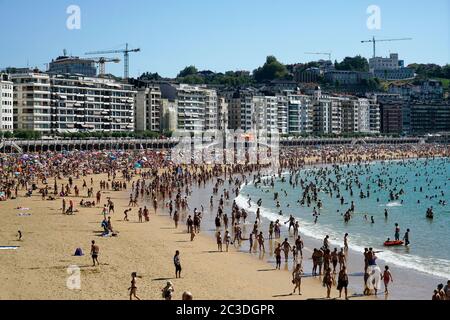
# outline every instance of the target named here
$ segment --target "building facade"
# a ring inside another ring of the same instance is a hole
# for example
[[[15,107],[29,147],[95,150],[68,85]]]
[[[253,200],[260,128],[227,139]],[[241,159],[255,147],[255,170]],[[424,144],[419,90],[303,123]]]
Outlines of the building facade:
[[[376,57],[369,59],[369,66],[370,70],[374,75],[377,78],[384,80],[399,80],[410,79],[414,78],[415,74],[413,69],[407,68],[404,67],[404,61],[399,59],[399,55],[396,53],[391,53],[389,58]]]
[[[176,84],[164,83],[160,85],[162,96],[163,98],[176,103],[177,107],[177,130],[197,131],[212,130],[216,130],[218,127],[218,102],[216,90],[209,89],[204,86],[193,86],[185,84]]]
[[[134,131],[134,101],[136,92],[131,85],[119,83],[113,80],[65,75],[58,75],[30,72],[31,73],[13,74],[11,77],[14,84],[14,117],[16,129],[36,130],[45,133],[88,131]]]
[[[161,120],[161,92],[159,86],[155,85],[149,85],[145,87],[137,89],[135,108],[135,131],[146,131],[161,132],[161,125],[160,127]]]
[[[313,130],[313,114],[312,105],[310,97],[302,95],[292,94],[287,96],[288,102],[288,133],[291,135],[310,134]]]
[[[4,74],[0,73],[0,131],[13,131],[13,83],[10,79],[8,74]]]
[[[60,56],[53,60],[49,64],[49,68],[48,73],[59,74],[75,74],[82,75],[88,77],[95,77],[97,74],[97,70],[95,65],[95,61],[91,59],[84,59],[77,57],[69,56],[63,55],[65,56]]]

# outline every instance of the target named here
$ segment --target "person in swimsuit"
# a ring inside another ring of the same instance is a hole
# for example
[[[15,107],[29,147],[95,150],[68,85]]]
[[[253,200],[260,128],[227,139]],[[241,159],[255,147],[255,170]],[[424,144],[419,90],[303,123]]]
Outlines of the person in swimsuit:
[[[295,268],[292,273],[293,278],[292,282],[295,286],[292,294],[293,295],[298,287],[299,295],[301,295],[301,282],[303,270],[301,266],[301,264],[297,264]]]
[[[347,253],[348,249],[348,233],[345,233],[344,238],[344,249]]]
[[[288,259],[289,251],[291,250],[291,246],[288,241],[288,238],[285,238],[284,242],[282,244],[283,249],[285,257],[285,260],[287,263]]]
[[[181,271],[182,271],[180,259],[180,254],[179,250],[176,250],[173,260],[175,268],[176,278],[181,278]]]
[[[99,249],[98,245],[96,245],[94,240],[92,240],[91,247],[91,255],[93,262],[93,266],[97,265],[95,264],[99,265],[98,257],[99,253]]]
[[[333,252],[331,252],[331,260],[333,267],[333,273],[337,272],[336,271],[336,267],[338,262],[338,255],[337,248],[334,248]]]
[[[137,289],[136,282],[136,278],[138,278],[136,271],[131,274],[132,279],[131,280],[131,285],[128,289],[130,292],[130,299],[131,301],[134,296],[137,300],[141,300],[137,295]]]
[[[348,285],[348,276],[345,265],[340,271],[338,277],[338,283],[337,288],[339,291],[339,298],[341,298],[342,294],[342,289],[344,289],[345,299],[348,300],[348,293],[347,289]]]
[[[346,266],[346,258],[345,253],[343,248],[341,248],[340,252],[338,254],[339,269],[342,270],[343,267]]]
[[[384,283],[385,289],[385,294],[389,294],[388,290],[388,286],[389,282],[393,282],[393,278],[391,272],[389,270],[389,266],[385,266],[385,269],[382,276],[382,279]]]
[[[281,252],[282,250],[281,245],[279,242],[278,245],[274,251],[274,252],[276,259],[276,269],[280,270],[281,264]]]
[[[325,287],[326,285],[327,291],[327,298],[329,299],[330,297],[331,289],[333,282],[333,278],[331,274],[331,268],[329,268],[325,270],[325,273],[323,279],[323,283]]]
[[[218,251],[222,252],[223,251],[222,248],[222,238],[221,233],[219,230],[216,235],[216,238],[218,247]]]
[[[262,232],[260,232],[260,233],[257,237],[260,252],[265,252],[264,241],[264,237]]]

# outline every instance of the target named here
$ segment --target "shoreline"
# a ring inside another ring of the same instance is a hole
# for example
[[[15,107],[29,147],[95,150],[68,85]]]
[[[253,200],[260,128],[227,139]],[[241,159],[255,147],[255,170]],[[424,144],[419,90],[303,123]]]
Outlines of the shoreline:
[[[404,263],[391,260],[389,262],[379,256],[377,263],[380,267],[388,264],[394,272],[394,278],[399,279],[393,286],[391,285],[389,298],[394,300],[407,299],[413,299],[426,300],[433,289],[432,283],[444,283],[448,280],[444,275],[434,274],[411,267],[405,266]],[[354,244],[350,241],[349,248],[350,266],[353,272],[355,276],[362,278],[364,267],[362,261],[363,247]],[[313,231],[304,232],[305,228],[300,227],[300,233],[305,243],[305,247],[316,248],[321,248],[323,238],[327,232],[322,228],[322,232],[319,237],[312,235]],[[432,159],[424,157],[415,157],[385,160],[377,160],[363,161],[359,164],[363,166],[378,164],[386,162],[402,162],[415,161],[440,160],[450,159],[445,156],[440,156]],[[254,185],[252,181],[247,184],[243,183],[239,196],[241,197],[242,207],[254,216],[255,216],[254,208],[258,205],[252,200],[252,209],[249,210],[247,205],[248,195],[241,190],[245,187]],[[279,216],[272,210],[262,206],[260,215],[269,221],[276,219],[286,219],[287,215]],[[323,167],[330,167],[334,165],[340,166],[344,166],[348,165],[353,166],[358,164],[357,163],[347,163],[327,164],[325,163],[305,165],[300,171],[307,170],[312,170]],[[358,278],[356,286],[354,282],[350,281],[349,288],[352,288],[353,292],[362,293],[363,285],[363,280]],[[330,238],[330,244],[334,247],[342,247],[342,243]],[[292,173],[287,170],[281,172],[281,176],[288,176]],[[275,175],[267,175],[262,176],[261,179],[269,179]],[[404,295],[405,290],[410,290],[413,294],[409,296]],[[296,217],[301,223],[299,224],[304,226],[303,218]],[[288,228],[282,224],[283,230]],[[332,226],[326,226],[326,228],[332,228]],[[414,283],[411,283],[411,279],[414,279]],[[278,174],[275,179],[279,179]],[[359,268],[354,269],[355,265]]]

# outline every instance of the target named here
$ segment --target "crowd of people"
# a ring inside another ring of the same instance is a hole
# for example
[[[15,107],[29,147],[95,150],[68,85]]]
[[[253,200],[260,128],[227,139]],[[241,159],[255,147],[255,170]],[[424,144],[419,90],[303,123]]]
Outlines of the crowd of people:
[[[215,212],[214,222],[216,229],[215,237],[218,251],[229,251],[230,245],[238,249],[248,242],[248,253],[258,252],[263,253],[275,243],[275,247],[271,253],[276,257],[275,268],[281,269],[282,254],[286,263],[292,261],[292,274],[293,293],[301,294],[301,280],[305,276],[303,259],[306,255],[299,222],[291,215],[286,222],[280,209],[280,218],[266,223],[260,214],[262,199],[256,202],[257,208],[255,217],[250,216],[247,208],[239,207],[233,197],[238,196],[242,185],[252,182],[257,186],[273,185],[273,179],[263,179],[270,165],[246,164],[223,165],[189,164],[174,164],[165,153],[148,150],[137,150],[128,152],[120,151],[109,152],[93,151],[49,152],[30,154],[13,154],[0,157],[0,193],[3,200],[19,198],[19,191],[23,191],[25,196],[30,197],[39,191],[44,201],[53,201],[60,197],[62,205],[61,212],[69,215],[78,213],[73,198],[84,196],[79,203],[79,208],[101,207],[103,191],[129,192],[129,208],[124,211],[124,221],[129,221],[131,208],[139,207],[137,218],[139,223],[150,222],[150,214],[164,209],[174,222],[175,229],[179,227],[180,220],[186,222],[186,231],[192,242],[200,231],[205,212]],[[273,176],[282,180],[281,171],[291,171],[290,186],[302,190],[298,203],[303,206],[312,206],[316,224],[323,204],[317,195],[320,190],[339,197],[339,187],[327,178],[327,173],[332,170],[339,174],[338,167],[321,169],[315,176],[315,183],[307,183],[296,176],[296,172],[310,164],[324,163],[331,164],[400,158],[449,156],[448,149],[433,145],[409,146],[339,146],[315,148],[288,148],[282,151],[280,162],[281,166]],[[321,248],[314,248],[311,256],[313,277],[320,277],[326,290],[326,297],[330,299],[333,286],[348,300],[348,234],[345,234],[342,248],[332,247],[327,236]],[[370,247],[364,254],[364,292],[368,294],[373,290],[376,295],[380,281],[384,282],[386,295],[393,278],[388,265],[382,274],[376,264],[376,253]],[[109,196],[102,208],[102,236],[118,236],[118,232],[112,227],[111,216],[114,212],[114,203]],[[195,189],[205,187],[208,183],[213,185],[209,205],[203,202],[192,209],[189,205],[190,199],[195,196]],[[446,287],[439,285],[433,296],[433,300],[449,298],[448,282]],[[139,276],[135,272],[131,274],[130,298],[140,299],[137,294],[137,280]],[[92,240],[91,251],[93,266],[99,265],[99,246]],[[176,251],[173,260],[176,278],[181,277],[180,251]],[[171,300],[174,290],[173,283],[169,281],[162,291],[163,299]],[[107,180],[100,181],[97,191],[90,175],[107,174]],[[352,200],[343,216],[347,223],[351,219],[355,206]],[[255,218],[251,232],[244,235],[246,220]],[[391,199],[398,199],[403,191],[392,188]],[[283,224],[287,226],[287,237],[281,240]],[[183,299],[192,299],[191,292],[183,292]],[[355,173],[353,185],[361,186]],[[274,199],[278,206],[281,200],[276,192]],[[368,191],[360,197],[370,197]],[[249,198],[248,207],[254,205]],[[406,233],[404,240],[410,244]],[[68,183],[59,183],[65,178]]]

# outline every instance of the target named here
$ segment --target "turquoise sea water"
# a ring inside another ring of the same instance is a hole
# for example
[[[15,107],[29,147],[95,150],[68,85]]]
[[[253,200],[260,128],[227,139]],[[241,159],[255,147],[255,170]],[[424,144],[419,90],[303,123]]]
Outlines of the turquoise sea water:
[[[304,235],[322,240],[326,234],[330,236],[332,247],[343,247],[343,235],[349,232],[349,244],[352,249],[362,252],[365,247],[373,247],[378,253],[378,257],[397,266],[412,269],[445,278],[450,278],[450,158],[441,158],[430,160],[426,159],[383,162],[360,165],[342,165],[335,167],[310,168],[293,174],[285,173],[282,179],[274,177],[274,187],[270,185],[271,176],[265,179],[266,184],[249,184],[243,187],[240,195],[236,200],[240,206],[251,212],[256,211],[258,198],[262,200],[261,215],[271,220],[286,221],[291,213],[300,223],[300,233]],[[299,184],[302,179],[304,187],[312,182],[318,189],[317,195],[323,204],[316,224],[314,222],[313,207],[317,207],[317,202],[312,202],[310,207],[299,204],[304,190]],[[399,223],[401,239],[408,228],[410,229],[410,247],[384,247],[383,243],[387,238],[394,239],[395,223]],[[343,215],[350,206],[354,201],[355,209],[349,222],[345,224]],[[426,219],[426,209],[433,206],[434,220]],[[280,208],[274,200],[274,192],[279,194]],[[294,183],[297,179],[298,185],[292,187],[290,180]],[[252,207],[247,204],[248,198],[251,199]],[[383,216],[386,208],[388,212],[388,217]],[[340,196],[344,198],[345,203],[341,204]],[[283,213],[283,218],[278,214],[281,209]],[[375,223],[370,223],[372,215]],[[365,197],[360,197],[361,190]],[[354,193],[350,196],[350,188]]]

